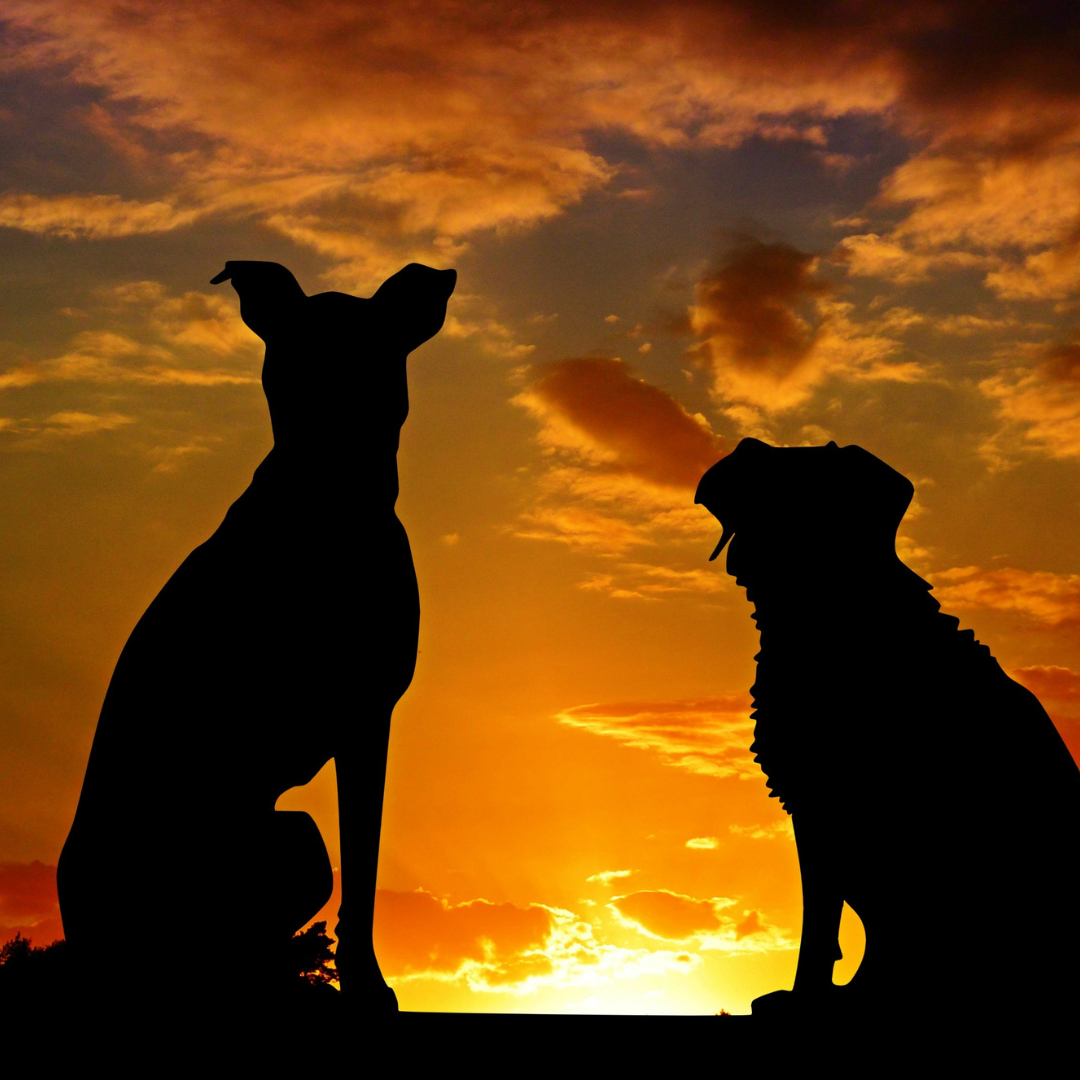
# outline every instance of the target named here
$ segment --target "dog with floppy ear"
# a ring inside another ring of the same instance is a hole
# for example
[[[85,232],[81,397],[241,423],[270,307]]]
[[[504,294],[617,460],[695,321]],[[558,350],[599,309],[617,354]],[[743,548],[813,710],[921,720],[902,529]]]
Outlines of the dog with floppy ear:
[[[241,300],[241,317],[266,343],[263,377],[275,444],[216,532],[183,562],[139,621],[119,658],[100,716],[74,823],[60,859],[58,879],[65,931],[73,959],[91,987],[123,995],[133,984],[130,959],[114,956],[118,918],[134,910],[144,914],[143,955],[134,961],[167,1003],[272,1001],[287,993],[289,939],[329,898],[333,876],[323,842],[310,816],[273,809],[284,790],[308,783],[331,757],[338,773],[343,883],[337,961],[344,998],[365,1009],[396,1010],[396,1001],[378,969],[371,932],[391,710],[411,681],[416,659],[419,601],[408,539],[396,513],[398,435],[408,412],[406,355],[440,330],[457,275],[412,263],[386,281],[369,300],[332,292],[307,297],[289,270],[272,262],[229,262],[213,283],[230,279]],[[231,969],[215,953],[223,939],[236,940]]]
[[[1080,772],[1038,699],[1006,675],[991,653],[929,596],[931,587],[900,561],[894,549],[895,533],[913,495],[911,482],[860,447],[777,448],[746,438],[703,476],[696,497],[724,526],[714,559],[728,542],[727,570],[746,591],[761,638],[754,695],[755,751],[772,793],[792,816],[803,887],[803,929],[794,990],[755,1000],[754,1015],[805,1015],[847,1006],[866,1017],[937,1016],[971,1020],[1002,1011],[1065,1014],[1076,1006],[1080,940],[1072,929],[1080,816]],[[865,957],[848,987],[832,986],[844,901],[860,916],[866,932]],[[1009,921],[1027,926],[1037,911],[1045,934],[1009,932]]]

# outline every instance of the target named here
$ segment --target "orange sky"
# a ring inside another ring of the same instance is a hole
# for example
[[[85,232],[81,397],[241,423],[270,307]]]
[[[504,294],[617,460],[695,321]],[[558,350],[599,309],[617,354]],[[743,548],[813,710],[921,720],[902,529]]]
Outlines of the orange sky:
[[[71,820],[103,692],[131,627],[178,563],[215,528],[271,444],[256,339],[241,325],[233,293],[207,285],[226,259],[273,259],[291,267],[308,293],[332,287],[365,294],[410,259],[460,271],[445,330],[410,359],[412,413],[402,436],[400,513],[413,543],[424,611],[417,679],[394,715],[376,932],[381,959],[405,1009],[656,1012],[746,1011],[753,995],[791,984],[801,917],[796,854],[789,827],[747,753],[755,639],[747,602],[709,555],[719,529],[691,500],[699,474],[745,434],[784,444],[859,443],[907,475],[918,490],[899,547],[940,598],[1042,701],[1080,754],[1080,338],[1077,334],[1080,281],[1080,14],[1053,4],[871,3],[411,3],[7,0],[0,68],[0,568],[0,937],[20,929],[41,944],[60,933],[51,874]],[[315,814],[337,865],[332,768],[278,804]],[[117,916],[132,933],[152,934],[141,896]],[[949,933],[963,933],[964,912],[941,913]]]

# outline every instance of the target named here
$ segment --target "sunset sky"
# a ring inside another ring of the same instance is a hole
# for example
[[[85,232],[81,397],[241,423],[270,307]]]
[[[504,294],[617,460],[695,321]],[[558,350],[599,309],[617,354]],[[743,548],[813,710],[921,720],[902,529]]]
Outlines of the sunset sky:
[[[412,410],[402,435],[400,516],[411,536],[423,611],[417,678],[394,714],[375,942],[403,1008],[474,1011],[744,1013],[755,995],[792,984],[802,911],[792,830],[748,753],[756,634],[743,593],[709,557],[720,528],[692,499],[699,475],[747,434],[783,445],[860,444],[912,479],[917,497],[900,530],[900,553],[1011,673],[1038,694],[1076,756],[1080,738],[1080,7],[1036,2],[476,2],[5,0],[0,73],[0,942],[19,930],[42,945],[61,935],[53,872],[74,811],[101,702],[118,655],[137,619],[187,553],[212,533],[271,445],[258,339],[241,324],[235,292],[207,284],[228,259],[269,259],[288,265],[308,294],[334,288],[365,296],[409,260],[459,271],[445,329],[408,361]],[[338,867],[333,765],[278,805],[310,810]],[[327,381],[325,423],[348,429],[379,402],[342,400]],[[1037,901],[1012,890],[1002,906],[1003,943],[1020,937]],[[152,941],[152,897],[133,896],[117,930]],[[927,970],[964,928],[965,911],[941,911],[942,938],[927,945]],[[245,897],[222,897],[222,918],[242,941]],[[845,921],[843,979],[858,959],[858,926]],[[934,771],[934,730],[912,715]],[[943,831],[978,828],[976,791],[969,821],[941,821]],[[933,902],[911,881],[911,904]]]

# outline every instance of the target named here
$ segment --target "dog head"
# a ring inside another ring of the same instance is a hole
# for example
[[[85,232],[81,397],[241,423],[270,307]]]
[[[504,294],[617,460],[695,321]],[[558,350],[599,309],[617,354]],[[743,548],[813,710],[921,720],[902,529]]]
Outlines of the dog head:
[[[371,298],[360,298],[333,291],[307,297],[290,271],[275,262],[229,261],[210,284],[230,280],[240,299],[242,321],[268,345],[261,379],[270,409],[276,444],[301,438],[312,445],[339,437],[323,420],[328,399],[371,402],[361,429],[382,440],[388,428],[399,429],[409,408],[404,358],[441,329],[457,274],[411,263],[385,281]],[[340,438],[353,439],[357,432],[341,430]]]
[[[347,330],[352,341],[364,334],[403,356],[434,336],[444,324],[447,302],[456,285],[456,271],[440,271],[413,262],[386,280],[369,300],[332,292],[307,297],[290,271],[278,263],[248,260],[232,260],[209,283],[218,284],[230,279],[239,297],[243,322],[267,342],[299,335],[309,338]]]
[[[778,448],[748,437],[730,454],[707,471],[698,485],[695,502],[703,505],[722,523],[722,538],[709,559],[715,559],[730,541],[727,569],[743,585],[757,585],[764,578],[790,578],[829,564],[851,567],[889,555],[895,561],[895,532],[915,492],[909,480],[859,446],[838,447],[833,441],[824,447]]]

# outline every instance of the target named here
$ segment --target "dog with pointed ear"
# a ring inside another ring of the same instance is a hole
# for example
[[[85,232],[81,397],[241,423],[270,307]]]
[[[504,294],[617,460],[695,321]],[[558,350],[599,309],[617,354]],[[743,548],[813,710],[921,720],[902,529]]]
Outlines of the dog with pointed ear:
[[[412,263],[386,281],[370,299],[333,292],[307,296],[287,268],[269,262],[233,261],[213,281],[230,280],[240,298],[242,319],[267,344],[262,376],[275,444],[216,532],[185,559],[136,625],[118,661],[101,713],[73,826],[61,855],[58,880],[66,937],[89,997],[137,1006],[128,968],[114,957],[116,913],[142,905],[157,1008],[214,1003],[231,1012],[287,1000],[300,984],[290,969],[290,938],[328,901],[333,881],[324,843],[309,815],[273,809],[283,791],[307,783],[333,757],[338,775],[343,895],[336,958],[344,1003],[359,1011],[395,1011],[397,1002],[381,973],[370,941],[391,711],[412,679],[417,651],[419,600],[408,538],[395,512],[399,432],[409,410],[406,356],[440,330],[457,275]],[[205,948],[240,911],[239,950],[228,966],[208,962]]]
[[[727,568],[753,604],[761,641],[754,687],[755,753],[772,793],[792,817],[802,879],[803,925],[794,988],[755,1000],[754,1015],[814,1018],[836,1012],[871,1020],[907,1017],[916,1001],[932,1023],[936,1009],[951,1022],[974,1025],[998,1008],[1005,988],[1024,987],[1025,1002],[1011,997],[1011,1013],[1030,1007],[1064,1016],[1076,1008],[1080,953],[1077,935],[1066,935],[1049,951],[1035,942],[1002,944],[1001,908],[991,901],[1008,881],[1043,911],[1070,911],[1075,887],[1076,839],[1080,832],[1080,772],[1038,699],[1006,675],[989,651],[932,600],[930,586],[898,559],[894,537],[915,490],[907,479],[860,446],[776,447],[746,438],[702,477],[696,497],[723,525],[714,560],[728,544]],[[844,904],[860,916],[867,937],[864,959],[847,987],[831,983]]]

